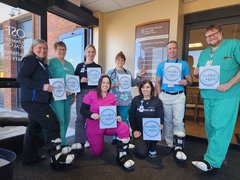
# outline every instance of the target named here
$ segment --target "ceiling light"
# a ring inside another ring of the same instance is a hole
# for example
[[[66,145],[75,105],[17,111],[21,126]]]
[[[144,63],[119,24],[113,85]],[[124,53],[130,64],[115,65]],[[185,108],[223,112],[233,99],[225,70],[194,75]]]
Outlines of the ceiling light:
[[[191,43],[189,44],[189,48],[193,48],[202,47],[203,46],[201,42],[197,43]]]

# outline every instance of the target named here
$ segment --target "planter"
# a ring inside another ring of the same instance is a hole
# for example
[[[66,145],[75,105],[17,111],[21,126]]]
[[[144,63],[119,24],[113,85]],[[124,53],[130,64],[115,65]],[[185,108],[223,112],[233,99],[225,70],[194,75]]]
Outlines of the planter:
[[[14,164],[14,163],[16,159],[16,154],[13,152],[9,150],[0,148],[0,159],[2,163],[0,163],[0,176],[2,180],[11,180],[13,176]],[[9,161],[6,163],[4,162]],[[3,165],[4,164],[6,165]]]

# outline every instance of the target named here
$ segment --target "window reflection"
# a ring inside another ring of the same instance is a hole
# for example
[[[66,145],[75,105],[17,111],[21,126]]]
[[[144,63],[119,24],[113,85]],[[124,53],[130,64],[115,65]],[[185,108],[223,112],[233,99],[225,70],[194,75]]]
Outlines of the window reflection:
[[[40,17],[25,10],[0,3],[1,12],[0,13],[0,78],[16,78],[17,72],[20,66],[21,60],[28,52],[30,46],[33,38],[39,38],[40,33],[39,28]],[[19,88],[0,88],[0,104],[1,116],[5,116],[7,114],[11,117],[13,114],[22,113],[19,96]],[[0,83],[3,81],[2,79]]]

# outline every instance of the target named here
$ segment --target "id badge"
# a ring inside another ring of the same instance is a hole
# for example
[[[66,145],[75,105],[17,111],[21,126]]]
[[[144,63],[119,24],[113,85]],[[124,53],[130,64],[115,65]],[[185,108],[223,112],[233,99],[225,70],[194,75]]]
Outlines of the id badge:
[[[174,87],[174,84],[167,84],[168,87]]]
[[[85,68],[83,68],[85,67],[81,68],[80,72],[83,73],[85,72]]]
[[[211,66],[213,61],[211,60],[210,60],[206,62],[206,66]]]
[[[139,108],[139,112],[143,112],[144,111],[144,107],[141,105]]]

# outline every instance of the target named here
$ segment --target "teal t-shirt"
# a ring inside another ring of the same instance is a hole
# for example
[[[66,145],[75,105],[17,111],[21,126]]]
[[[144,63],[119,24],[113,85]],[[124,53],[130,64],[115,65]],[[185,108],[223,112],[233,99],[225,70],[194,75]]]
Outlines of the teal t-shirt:
[[[59,60],[55,57],[49,60],[49,69],[50,77],[53,78],[64,78],[66,84],[66,74],[73,75],[74,75],[74,69],[73,65],[69,62],[65,60],[64,63],[64,64]]]
[[[220,65],[220,84],[224,84],[231,80],[240,70],[240,40],[236,39],[224,39],[214,53],[211,58],[211,47],[209,47],[202,51],[200,55],[198,63],[198,67],[205,66],[208,60],[212,59],[212,66],[216,65]],[[225,92],[220,92],[214,89],[202,89],[201,92],[201,96],[204,98],[211,98],[216,99],[220,98],[233,97],[240,97],[240,82],[239,82],[233,86],[228,90]]]

